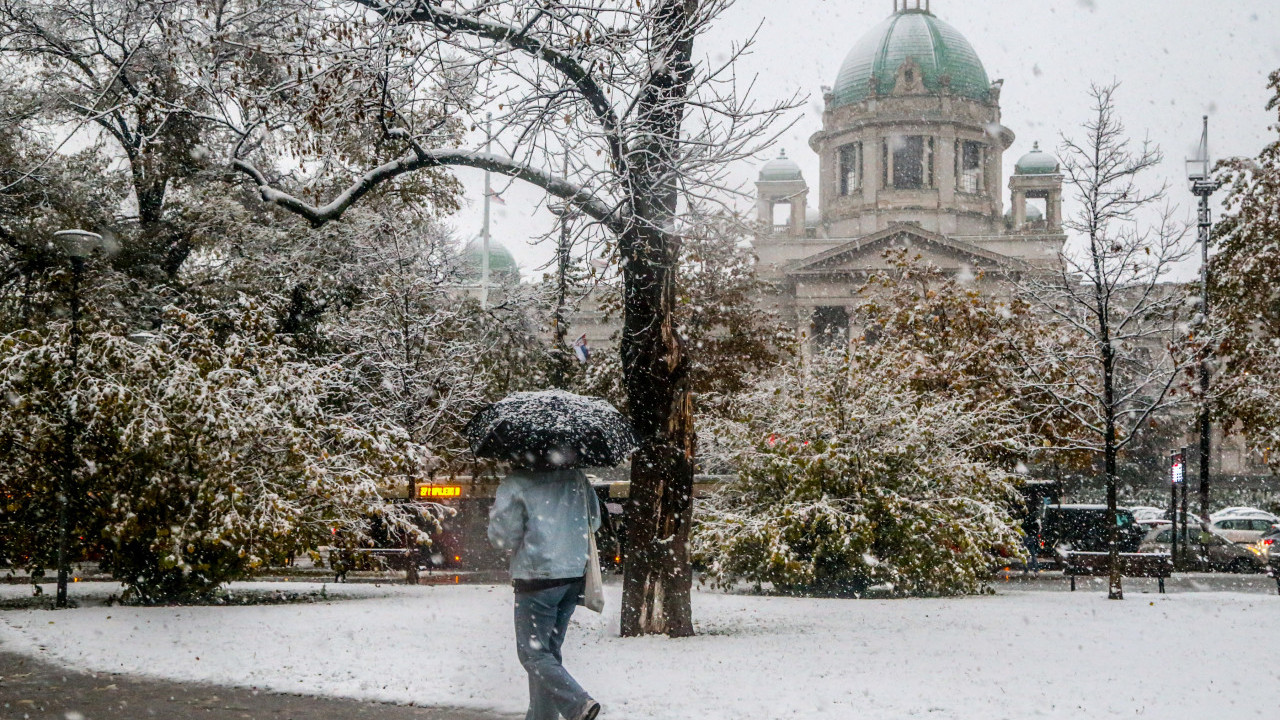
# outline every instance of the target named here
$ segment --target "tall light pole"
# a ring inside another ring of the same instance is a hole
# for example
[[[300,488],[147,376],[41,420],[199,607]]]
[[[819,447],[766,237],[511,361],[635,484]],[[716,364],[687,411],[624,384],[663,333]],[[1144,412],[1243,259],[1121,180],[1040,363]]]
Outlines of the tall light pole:
[[[570,224],[575,215],[570,205],[565,202],[549,204],[549,210],[559,219],[560,235],[557,250],[557,286],[556,304],[553,316],[553,350],[554,354],[553,383],[556,387],[565,388],[568,381],[568,366],[570,361],[566,347],[568,278],[569,266],[571,259]],[[568,153],[564,160],[564,178],[568,178]]]
[[[77,465],[75,452],[76,430],[74,411],[71,401],[78,381],[78,351],[80,343],[80,329],[79,325],[80,303],[79,291],[85,260],[102,246],[102,236],[96,233],[80,230],[64,230],[53,233],[55,240],[69,258],[72,268],[70,295],[71,327],[70,332],[68,391],[65,406],[62,468],[59,479],[58,498],[59,508],[58,515],[59,535],[57,557],[58,568],[55,607],[63,608],[67,606],[67,586],[69,570],[69,498],[73,485],[74,472]]]
[[[1206,337],[1209,331],[1209,261],[1208,250],[1211,237],[1212,222],[1209,198],[1222,184],[1211,177],[1211,164],[1208,147],[1208,116],[1204,116],[1202,136],[1196,156],[1186,161],[1188,179],[1192,193],[1199,198],[1198,223],[1198,233],[1202,257],[1201,278],[1201,293],[1199,333],[1202,345],[1199,355],[1199,380],[1201,395],[1201,404],[1199,416],[1199,432],[1200,516],[1203,521],[1209,522],[1211,435],[1209,391],[1210,387],[1210,373],[1209,362],[1211,349]]]

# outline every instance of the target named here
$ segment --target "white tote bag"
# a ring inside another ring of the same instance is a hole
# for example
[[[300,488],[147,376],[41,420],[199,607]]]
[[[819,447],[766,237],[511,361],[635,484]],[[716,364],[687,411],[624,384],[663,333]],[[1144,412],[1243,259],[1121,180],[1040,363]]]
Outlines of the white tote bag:
[[[587,526],[589,542],[589,555],[585,575],[585,584],[582,598],[579,604],[594,612],[602,613],[605,603],[601,570],[595,537],[595,533],[591,530],[589,497],[584,495],[587,513]],[[594,492],[588,484],[587,492]]]

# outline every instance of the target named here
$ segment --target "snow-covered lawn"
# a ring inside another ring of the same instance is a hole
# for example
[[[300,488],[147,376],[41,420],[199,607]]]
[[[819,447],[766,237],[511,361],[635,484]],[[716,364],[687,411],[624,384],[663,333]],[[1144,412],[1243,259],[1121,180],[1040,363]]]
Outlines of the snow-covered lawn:
[[[1161,595],[1131,593],[1124,602],[1109,602],[1098,592],[1013,591],[992,597],[926,600],[826,600],[752,597],[699,592],[693,598],[700,635],[686,640],[617,638],[618,590],[612,586],[605,617],[580,610],[565,649],[569,669],[606,707],[601,719],[907,718],[968,719],[1029,718],[1275,718],[1280,699],[1274,647],[1280,635],[1280,596],[1212,591]],[[329,586],[329,591],[356,598],[320,604],[239,607],[139,608],[88,606],[68,611],[0,611],[0,645],[82,668],[392,701],[523,711],[527,687],[510,636],[511,591],[502,586]],[[0,597],[28,592],[25,586],[0,587]],[[77,584],[74,593],[108,591]],[[310,589],[301,583],[287,583],[289,590]]]

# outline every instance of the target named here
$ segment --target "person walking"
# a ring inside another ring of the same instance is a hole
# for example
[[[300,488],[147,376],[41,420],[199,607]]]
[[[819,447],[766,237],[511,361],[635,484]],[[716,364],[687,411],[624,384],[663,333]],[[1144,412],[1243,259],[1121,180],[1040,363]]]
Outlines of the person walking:
[[[601,525],[599,502],[582,469],[570,468],[543,470],[516,468],[501,481],[490,514],[488,537],[496,548],[511,553],[510,568],[515,597],[514,610],[517,655],[528,676],[530,700],[525,720],[594,720],[602,708],[563,667],[561,651],[569,622],[576,606],[582,601],[589,558],[591,536]]]

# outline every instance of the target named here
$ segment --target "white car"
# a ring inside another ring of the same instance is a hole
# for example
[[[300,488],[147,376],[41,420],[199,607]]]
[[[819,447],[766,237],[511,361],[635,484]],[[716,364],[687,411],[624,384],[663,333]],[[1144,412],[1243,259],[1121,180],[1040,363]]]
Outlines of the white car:
[[[1134,506],[1128,508],[1135,520],[1139,522],[1163,519],[1164,509],[1150,506]]]
[[[1235,543],[1246,544],[1256,543],[1264,535],[1271,531],[1277,523],[1267,516],[1240,517],[1218,517],[1212,521],[1211,527],[1218,533]]]
[[[1280,517],[1272,513],[1257,508],[1251,507],[1236,506],[1222,509],[1211,514],[1210,519],[1215,520],[1222,518],[1238,518],[1242,517],[1267,519],[1273,523],[1280,524]]]

